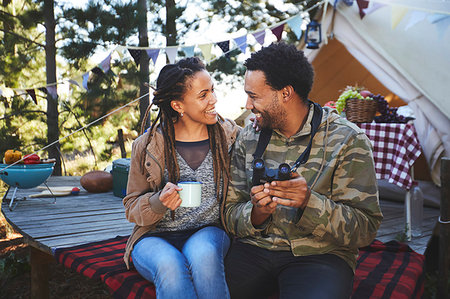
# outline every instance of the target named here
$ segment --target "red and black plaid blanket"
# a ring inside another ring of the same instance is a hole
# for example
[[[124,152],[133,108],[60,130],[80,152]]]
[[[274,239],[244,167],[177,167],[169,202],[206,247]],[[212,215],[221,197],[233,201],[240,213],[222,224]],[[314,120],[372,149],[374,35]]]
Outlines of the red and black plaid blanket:
[[[394,241],[385,243],[375,240],[371,245],[360,249],[354,282],[353,299],[364,298],[420,298],[424,290],[424,277],[423,272],[424,256],[414,252],[408,245]],[[123,260],[124,249],[128,237],[115,237],[117,238],[68,248],[58,249],[54,252],[56,260],[65,266],[93,279],[101,279],[109,288],[114,298],[156,298],[154,286],[143,278],[134,270],[127,270]]]

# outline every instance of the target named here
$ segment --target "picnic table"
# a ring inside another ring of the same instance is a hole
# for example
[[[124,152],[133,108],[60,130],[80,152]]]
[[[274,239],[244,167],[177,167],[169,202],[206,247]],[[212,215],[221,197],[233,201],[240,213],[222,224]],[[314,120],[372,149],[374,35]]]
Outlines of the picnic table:
[[[94,242],[113,238],[119,235],[126,236],[130,234],[134,225],[126,220],[122,199],[113,195],[112,191],[105,193],[89,193],[80,187],[80,177],[74,176],[62,176],[60,177],[50,177],[47,182],[49,187],[59,187],[64,186],[77,187],[81,190],[79,194],[60,197],[52,198],[26,198],[31,195],[43,191],[36,188],[28,189],[18,189],[16,195],[19,199],[24,198],[26,200],[19,200],[14,210],[10,210],[7,201],[2,201],[2,213],[10,224],[22,235],[26,244],[30,245],[31,249],[30,261],[31,265],[31,298],[48,298],[48,290],[49,264],[55,261],[53,256],[56,249]]]

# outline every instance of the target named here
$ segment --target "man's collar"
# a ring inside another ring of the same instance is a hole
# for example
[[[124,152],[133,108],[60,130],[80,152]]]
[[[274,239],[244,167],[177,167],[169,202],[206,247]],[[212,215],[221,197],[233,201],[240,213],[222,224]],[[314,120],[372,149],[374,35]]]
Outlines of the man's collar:
[[[296,133],[289,138],[292,139],[302,136],[305,136],[310,134],[311,132],[311,124],[314,113],[314,104],[310,102],[309,110],[306,121],[302,128]],[[286,138],[278,129],[274,129],[275,132],[280,135]]]

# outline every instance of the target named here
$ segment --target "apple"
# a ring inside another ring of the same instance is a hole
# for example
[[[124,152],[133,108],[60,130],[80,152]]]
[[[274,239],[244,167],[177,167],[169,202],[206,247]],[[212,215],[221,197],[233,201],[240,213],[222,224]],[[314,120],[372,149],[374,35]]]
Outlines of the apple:
[[[372,93],[370,91],[366,90],[362,90],[361,92],[360,90],[360,95],[365,98],[370,96]]]

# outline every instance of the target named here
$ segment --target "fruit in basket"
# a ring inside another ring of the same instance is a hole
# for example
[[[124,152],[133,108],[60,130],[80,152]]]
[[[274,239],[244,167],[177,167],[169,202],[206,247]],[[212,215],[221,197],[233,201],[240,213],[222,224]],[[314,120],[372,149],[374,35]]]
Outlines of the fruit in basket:
[[[371,92],[367,90],[362,90],[362,88],[361,87],[357,87],[347,86],[345,90],[341,94],[335,104],[336,105],[336,109],[339,114],[341,114],[344,110],[345,109],[347,100],[350,99],[373,100],[371,97]]]
[[[40,164],[40,157],[36,154],[30,154],[25,156],[24,155],[23,163],[26,164]]]
[[[111,173],[106,171],[90,171],[85,174],[81,177],[80,182],[81,186],[89,192],[94,193],[99,193],[106,192],[110,191],[113,187],[113,178]]]
[[[4,161],[6,164],[10,164],[14,163],[18,161],[22,158],[22,154],[20,151],[14,150],[7,150],[5,153],[4,157]]]

